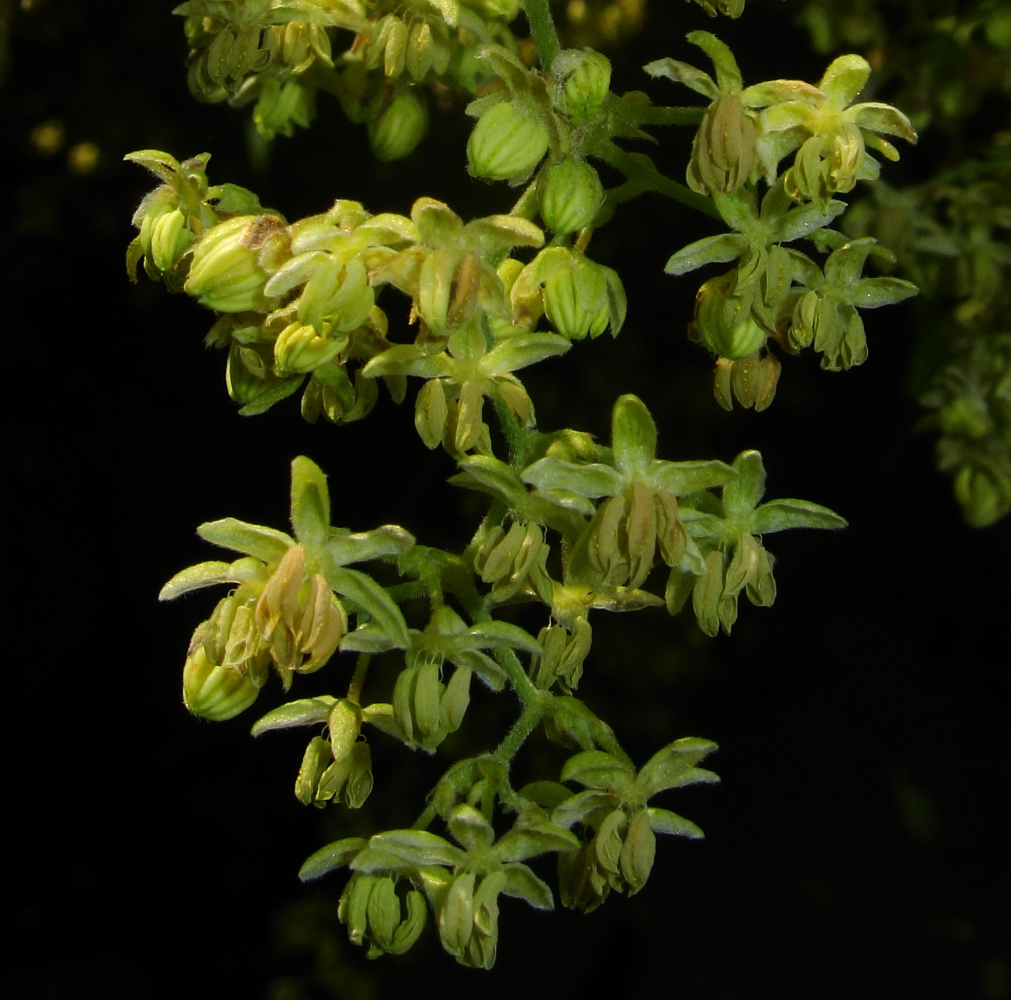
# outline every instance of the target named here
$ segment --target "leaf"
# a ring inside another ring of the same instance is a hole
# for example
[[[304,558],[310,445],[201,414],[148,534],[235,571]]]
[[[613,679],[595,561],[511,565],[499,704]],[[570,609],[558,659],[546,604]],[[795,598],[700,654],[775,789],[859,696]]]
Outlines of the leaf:
[[[191,591],[222,583],[240,583],[264,577],[265,573],[264,565],[258,560],[250,558],[244,558],[231,563],[216,561],[205,562],[191,566],[174,575],[164,586],[158,596],[159,601],[171,600]]]
[[[594,790],[588,790],[573,795],[555,807],[552,813],[552,819],[555,824],[567,829],[576,823],[586,823],[597,810],[609,812],[614,808],[616,801],[615,797],[609,792]]]
[[[405,621],[399,608],[384,588],[368,575],[359,571],[341,567],[332,571],[328,583],[338,594],[353,601],[368,613],[376,624],[383,629],[398,648],[406,649],[410,644],[410,639]]]
[[[709,32],[698,30],[686,34],[687,41],[703,49],[713,62],[716,72],[717,82],[720,92],[724,94],[735,91],[740,91],[743,85],[742,77],[735,58],[729,47]]]
[[[420,867],[434,865],[458,865],[463,863],[465,856],[463,851],[440,836],[421,830],[394,830],[375,835],[368,842],[370,848],[389,854],[410,865]]]
[[[546,822],[539,825],[516,826],[503,835],[495,845],[494,852],[500,862],[517,862],[549,852],[565,852],[577,849],[580,845],[580,841],[566,829],[559,825]]]
[[[295,540],[285,533],[268,527],[251,524],[232,518],[226,518],[202,524],[196,530],[200,537],[214,545],[239,551],[259,559],[270,565],[279,563],[290,548],[295,545]]]
[[[554,899],[550,887],[543,881],[526,865],[519,863],[511,863],[502,868],[506,878],[502,891],[504,895],[523,900],[536,909],[550,911],[554,910]]]
[[[628,763],[604,751],[588,750],[569,758],[563,767],[560,777],[562,781],[575,780],[588,787],[609,790],[621,788],[628,784],[635,776],[635,771]]]
[[[847,54],[837,58],[830,64],[818,85],[819,89],[840,109],[847,107],[863,89],[871,72],[870,64],[859,55]]]
[[[292,461],[291,482],[291,521],[296,538],[311,550],[317,550],[324,544],[330,531],[330,500],[325,476],[319,466],[303,455]]]
[[[334,565],[338,567],[353,563],[393,556],[403,555],[414,546],[415,538],[407,531],[398,525],[384,525],[371,531],[353,534],[343,529],[334,529],[327,545],[327,552]]]
[[[483,357],[480,367],[488,375],[498,375],[518,370],[541,361],[549,357],[561,355],[570,349],[572,342],[564,336],[548,333],[532,333],[530,334],[519,334],[507,338]]]
[[[313,698],[296,700],[280,706],[267,713],[252,726],[251,735],[255,737],[269,731],[323,723],[327,721],[331,709],[338,699],[327,694]]]
[[[551,456],[547,456],[523,470],[522,479],[541,491],[563,491],[587,498],[615,495],[622,489],[623,477],[612,467],[598,463],[578,464]]]
[[[840,200],[830,200],[824,207],[813,203],[789,210],[779,223],[778,230],[779,239],[785,243],[807,236],[814,231],[827,225],[846,210],[846,203]]]
[[[717,744],[693,737],[676,741],[656,753],[640,771],[636,786],[643,798],[647,800],[659,792],[678,787],[702,783],[712,784],[719,783],[719,777],[713,772],[694,766],[717,748]]]
[[[815,528],[835,530],[847,527],[849,522],[828,508],[807,501],[792,499],[782,499],[768,502],[757,509],[751,519],[751,531],[758,535],[795,528]]]
[[[766,471],[760,453],[755,450],[749,450],[739,454],[735,459],[733,464],[738,473],[738,478],[724,486],[722,497],[725,515],[728,520],[746,517],[755,509],[765,492]]]
[[[393,639],[382,629],[371,623],[365,623],[346,635],[341,639],[339,647],[341,651],[349,652],[380,653],[397,647]]]
[[[648,473],[647,480],[656,492],[665,491],[679,497],[683,497],[710,488],[727,484],[737,478],[737,470],[721,461],[709,460],[703,461],[669,462],[663,461],[654,463]]]
[[[278,402],[294,394],[301,386],[305,379],[305,375],[298,375],[278,382],[239,409],[239,414],[243,416],[252,416],[265,412]]]
[[[469,634],[480,639],[483,648],[510,648],[519,649],[532,654],[541,654],[543,650],[539,642],[521,627],[505,621],[494,620],[480,623],[467,630]]]
[[[648,808],[647,813],[651,828],[655,833],[688,837],[692,839],[704,839],[704,833],[696,824],[668,810],[657,808]]]
[[[299,872],[300,881],[307,882],[317,879],[337,868],[349,864],[360,851],[367,846],[368,842],[365,838],[355,837],[341,839],[326,846],[313,853],[303,864]]]
[[[665,272],[674,275],[684,274],[711,263],[725,263],[738,258],[748,249],[749,241],[747,237],[738,233],[724,233],[714,236],[710,236],[684,247],[671,256],[665,266]]]
[[[709,74],[690,65],[667,57],[650,63],[643,67],[644,71],[652,77],[664,77],[676,83],[680,83],[686,86],[705,97],[714,100],[720,96],[720,90]]]
[[[612,415],[612,444],[617,468],[626,477],[645,473],[655,458],[657,441],[656,424],[644,403],[631,393],[620,397],[614,407]]]
[[[142,150],[125,154],[124,161],[135,163],[142,166],[165,182],[171,182],[177,178],[181,168],[179,162],[169,154],[158,150]],[[209,154],[202,154],[205,158],[209,159]]]
[[[850,304],[862,309],[875,308],[900,302],[919,293],[917,286],[911,282],[902,279],[890,277],[863,278],[856,282],[849,296]]]

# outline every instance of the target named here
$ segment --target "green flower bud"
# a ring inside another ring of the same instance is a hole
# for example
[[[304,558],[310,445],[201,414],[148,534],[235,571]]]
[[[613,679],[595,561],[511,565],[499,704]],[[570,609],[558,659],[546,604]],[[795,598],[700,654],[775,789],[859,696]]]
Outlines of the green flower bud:
[[[540,214],[547,228],[557,234],[566,234],[578,231],[592,223],[604,199],[604,190],[596,170],[583,160],[570,156],[547,168],[542,175],[541,201]]]
[[[766,342],[767,334],[752,316],[750,305],[751,295],[739,296],[729,291],[733,275],[724,275],[705,282],[697,292],[695,314],[695,328],[700,339],[705,346],[719,356],[732,360],[746,358],[758,351]]]
[[[573,251],[574,267],[559,270],[548,278],[544,287],[544,308],[548,319],[560,334],[574,340],[583,339],[589,334],[594,338],[606,329],[610,319],[607,282],[604,269]]]
[[[271,272],[279,266],[289,243],[284,222],[277,215],[238,216],[213,226],[196,245],[184,290],[205,306],[220,312],[266,311],[269,307],[263,295],[263,288]]]
[[[312,325],[304,325],[296,322],[290,324],[279,334],[274,346],[275,370],[279,376],[310,372],[328,363],[347,346],[349,339],[346,334],[331,338],[319,335]]]
[[[183,672],[183,700],[187,708],[192,714],[214,721],[223,721],[234,717],[250,706],[256,699],[260,690],[250,678],[235,668],[213,665],[208,658],[202,642],[193,647],[187,657]]]
[[[553,62],[551,68],[551,77],[554,83],[553,102],[555,108],[579,124],[593,117],[602,107],[609,93],[611,74],[611,65],[609,60],[601,54],[589,49],[577,50],[571,49],[560,52]]]
[[[171,269],[193,241],[194,233],[185,226],[184,214],[178,209],[160,214],[152,223],[150,229],[150,256],[154,267],[163,272]]]
[[[434,449],[441,443],[445,430],[448,411],[445,389],[440,378],[427,381],[419,392],[416,400],[415,425],[421,439],[429,449]]]
[[[739,94],[729,94],[718,99],[706,112],[694,139],[692,156],[687,172],[687,181],[692,190],[704,195],[712,191],[731,193],[737,190],[747,179],[756,159],[757,129],[752,119],[745,111]]]
[[[361,725],[361,712],[359,707],[346,699],[339,699],[330,711],[327,723],[333,756],[335,761],[342,761],[349,755],[359,736]]]
[[[423,139],[428,129],[429,117],[426,102],[413,90],[399,90],[389,106],[376,118],[368,122],[367,129],[369,141],[374,157],[381,162],[390,162],[407,157]]]
[[[510,180],[524,177],[534,169],[547,152],[550,141],[548,128],[530,112],[511,102],[503,101],[490,108],[482,114],[469,138],[467,149],[469,172],[474,176],[495,180]]]
[[[656,837],[650,826],[648,814],[645,809],[639,809],[629,823],[620,854],[620,872],[626,884],[629,896],[637,893],[645,884],[652,869],[655,857]]]

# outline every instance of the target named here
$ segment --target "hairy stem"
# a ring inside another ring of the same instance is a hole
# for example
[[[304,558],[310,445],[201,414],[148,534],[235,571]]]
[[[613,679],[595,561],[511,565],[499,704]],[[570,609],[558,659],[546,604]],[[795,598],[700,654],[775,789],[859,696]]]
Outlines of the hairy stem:
[[[522,713],[492,755],[495,759],[508,766],[522,745],[540,722],[543,712],[541,704],[525,704]]]
[[[552,64],[561,48],[550,10],[549,0],[526,0],[525,9],[532,36],[538,51],[541,67],[545,72],[549,72]]]

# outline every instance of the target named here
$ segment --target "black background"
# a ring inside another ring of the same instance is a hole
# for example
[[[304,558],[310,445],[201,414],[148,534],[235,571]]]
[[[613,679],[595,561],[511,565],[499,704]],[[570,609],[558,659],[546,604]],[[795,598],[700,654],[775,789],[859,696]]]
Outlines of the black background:
[[[491,974],[457,968],[431,933],[405,958],[368,963],[345,940],[334,914],[341,878],[302,888],[294,874],[311,850],[352,830],[408,824],[445,757],[416,761],[377,737],[375,809],[365,818],[303,810],[290,794],[303,737],[248,738],[248,718],[214,726],[187,716],[179,701],[179,674],[189,631],[213,606],[204,596],[160,607],[158,587],[182,566],[216,555],[193,535],[197,523],[227,515],[284,527],[289,460],[307,453],[329,473],[335,522],[359,530],[399,522],[428,544],[463,545],[479,508],[444,483],[452,464],[417,441],[409,403],[398,409],[385,397],[367,421],[344,428],[304,425],[293,399],[258,419],[237,417],[223,387],[223,358],[201,348],[209,314],[143,279],[131,287],[122,268],[132,209],[153,182],[121,156],[151,146],[182,157],[209,150],[211,180],[244,183],[292,219],[353,197],[373,211],[406,211],[421,193],[446,199],[465,217],[508,209],[513,192],[467,178],[462,153],[468,127],[458,110],[436,115],[431,136],[407,162],[378,168],[334,103],[322,96],[315,128],[275,144],[268,165],[255,172],[246,153],[246,113],[195,104],[185,90],[181,22],[159,5],[50,0],[13,16],[9,67],[0,94],[3,143],[4,419],[7,799],[5,869],[12,958],[0,978],[16,997],[365,998],[479,990],[484,996],[577,997],[613,981],[619,996],[657,990],[687,999],[1011,996],[1007,886],[1009,524],[979,532],[963,527],[946,481],[932,473],[931,438],[912,432],[919,413],[906,376],[916,344],[916,303],[867,315],[871,360],[848,374],[821,373],[811,358],[787,361],[778,398],[769,412],[722,414],[711,400],[709,360],[683,336],[697,282],[662,275],[668,254],[712,229],[660,199],[640,199],[595,237],[591,254],[621,271],[631,304],[622,336],[583,344],[525,377],[544,429],[567,425],[609,437],[609,407],[621,392],[637,392],[657,416],[664,458],[724,457],[755,446],[766,456],[770,496],[796,496],[826,504],[850,519],[845,533],[793,533],[771,538],[781,596],[769,611],[744,605],[732,638],[704,639],[692,623],[658,613],[594,618],[595,643],[581,695],[612,724],[638,761],[683,734],[715,739],[722,786],[671,794],[664,802],[706,829],[705,842],[663,841],[649,885],[636,899],[613,898],[595,915],[538,914],[504,901],[499,964]],[[616,90],[647,86],[636,66],[664,55],[697,59],[680,37],[693,27],[714,30],[738,49],[746,78],[819,75],[822,67],[776,10],[755,5],[735,24],[709,22],[695,6],[656,3],[646,33],[617,61]],[[46,158],[31,145],[31,129],[55,117],[66,126],[67,146]],[[67,167],[66,148],[87,140],[100,148],[99,167],[83,177]],[[691,136],[679,132],[655,156],[678,177]],[[479,699],[470,749],[485,745],[481,728],[507,722]],[[659,80],[647,85],[658,102],[687,100]],[[395,330],[407,307],[383,296]],[[530,768],[551,752],[535,740]],[[326,671],[301,691],[326,689]],[[273,685],[260,704],[280,702]]]

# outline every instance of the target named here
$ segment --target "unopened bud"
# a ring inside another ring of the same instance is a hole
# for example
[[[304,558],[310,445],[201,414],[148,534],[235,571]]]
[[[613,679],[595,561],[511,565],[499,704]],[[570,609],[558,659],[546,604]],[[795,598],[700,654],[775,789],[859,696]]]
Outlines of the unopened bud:
[[[705,346],[719,356],[732,360],[748,357],[760,349],[765,343],[767,334],[751,315],[750,296],[738,296],[728,290],[733,276],[725,275],[705,282],[700,288],[696,298],[695,320],[697,333]]]
[[[611,63],[604,55],[589,49],[577,50],[571,49],[560,52],[553,62],[551,68],[551,77],[554,83],[553,103],[556,109],[566,115],[577,124],[584,122],[595,115],[602,107],[609,93],[611,73]]]
[[[536,167],[547,151],[550,140],[548,129],[533,113],[511,102],[503,101],[490,108],[481,115],[469,139],[467,149],[469,172],[474,176],[495,180],[508,180],[525,176]]]
[[[596,170],[583,160],[570,156],[544,170],[540,212],[546,227],[556,234],[566,234],[578,231],[592,223],[604,199],[604,191]]]
[[[202,643],[194,647],[187,657],[183,673],[183,700],[187,708],[192,714],[214,721],[223,721],[234,717],[250,706],[257,698],[259,689],[248,676],[233,668],[211,664]]]
[[[429,119],[427,105],[414,89],[399,91],[390,104],[379,116],[368,123],[367,130],[369,141],[374,157],[381,162],[389,162],[405,158],[416,148],[427,132]]]

